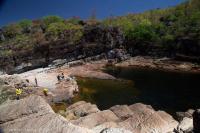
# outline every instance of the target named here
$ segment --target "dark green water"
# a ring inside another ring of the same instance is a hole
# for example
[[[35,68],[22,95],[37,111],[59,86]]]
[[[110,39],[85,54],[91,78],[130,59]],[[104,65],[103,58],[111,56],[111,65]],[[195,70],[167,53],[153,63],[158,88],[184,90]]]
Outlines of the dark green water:
[[[145,104],[150,104],[156,109],[164,110],[172,114],[178,111],[185,111],[190,108],[200,108],[200,74],[179,73],[175,72],[167,72],[163,71],[146,69],[126,68],[110,68],[105,71],[111,74],[116,77],[125,80],[106,80],[92,79],[84,78],[78,79],[78,83],[81,90],[80,94],[75,97],[74,101],[83,100],[91,102],[96,104],[101,109],[106,109],[114,105],[121,104],[129,104],[127,105],[133,104],[137,102],[141,102]]]

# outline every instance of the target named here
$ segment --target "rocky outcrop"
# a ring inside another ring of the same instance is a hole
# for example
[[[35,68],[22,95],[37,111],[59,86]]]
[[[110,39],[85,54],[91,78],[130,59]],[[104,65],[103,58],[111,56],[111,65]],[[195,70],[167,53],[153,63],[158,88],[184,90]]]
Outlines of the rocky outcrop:
[[[134,133],[150,133],[148,132],[157,133],[166,133],[174,131],[174,129],[177,129],[178,123],[176,120],[174,120],[172,116],[163,111],[155,111],[151,106],[142,104],[143,103],[138,103],[129,106],[125,105],[117,105],[112,107],[108,110],[100,111],[96,113],[89,114],[86,116],[82,116],[78,118],[75,119],[77,120],[70,120],[73,124],[84,127],[92,129],[96,131],[103,131],[103,129],[110,128],[122,128],[126,130],[130,131]],[[80,102],[73,105],[72,106],[84,105],[85,104],[86,106],[85,102]],[[180,129],[181,128],[185,126],[180,125]],[[67,110],[71,110],[68,107]]]
[[[154,133],[160,132],[164,133],[171,132],[177,127],[178,123],[178,122],[173,119],[172,116],[171,116],[165,112],[161,111],[156,111],[150,106],[139,103],[135,104],[128,107],[133,111],[134,115],[133,115],[124,121],[120,122],[119,125],[124,128],[129,130],[135,133],[143,133],[156,132]]]
[[[34,95],[32,95],[20,100],[8,101],[1,105],[0,106],[0,130],[6,133],[16,131],[23,133],[28,132],[51,132],[51,131],[64,133],[132,133],[168,133],[174,131],[178,133],[184,133],[192,131],[192,119],[186,117],[179,123],[175,120],[170,115],[163,111],[155,111],[151,106],[138,103],[129,106],[127,105],[117,105],[112,107],[108,110],[100,111],[95,105],[82,101],[76,103],[70,106],[66,109],[68,114],[70,113],[75,115],[77,119],[70,119],[67,117],[65,118],[59,115],[54,113],[54,112],[46,101],[42,97]],[[193,115],[194,117],[194,127],[197,132],[198,130],[199,114],[197,110]]]
[[[115,66],[120,67],[129,67],[127,66],[134,67],[139,67],[146,68],[157,69],[171,71],[175,71],[188,72],[192,73],[190,72],[200,73],[200,67],[199,65],[188,62],[183,62],[174,60],[167,58],[154,58],[147,56],[135,56],[137,57],[132,57],[129,59],[119,63],[115,64]]]
[[[32,132],[45,133],[51,133],[52,131],[56,133],[129,133],[131,132],[122,128],[117,128],[117,127],[110,124],[104,124],[108,121],[116,121],[119,119],[110,111],[109,110],[100,112],[99,111],[96,106],[82,101],[70,107],[72,110],[76,109],[82,105],[86,109],[86,107],[91,108],[89,109],[95,108],[95,110],[99,112],[96,113],[94,113],[94,112],[89,115],[85,117],[81,117],[78,121],[74,121],[77,125],[75,125],[71,123],[72,121],[70,121],[59,115],[54,113],[52,109],[49,105],[42,97],[34,95],[32,95],[20,100],[8,101],[0,106],[0,132],[11,133],[9,132],[14,132],[25,133],[29,132],[34,133]],[[82,127],[83,125],[86,126],[86,125],[92,129],[90,129],[83,127]],[[103,122],[104,126],[100,124]],[[77,126],[81,124],[82,126]],[[84,119],[81,120],[81,118],[84,118]]]
[[[195,110],[191,109],[190,109],[185,112],[176,112],[176,115],[177,119],[179,122],[183,120],[185,117],[193,119],[192,118],[194,117],[192,116]]]
[[[108,51],[114,48],[118,48],[123,42],[124,38],[122,31],[118,28],[114,27],[106,27],[99,25],[95,25],[91,26],[86,26],[84,29],[84,33],[82,39],[77,43],[75,43],[71,44],[68,39],[59,39],[55,41],[48,41],[40,42],[36,44],[23,44],[24,46],[29,45],[30,49],[18,49],[14,47],[10,43],[6,44],[6,46],[2,45],[2,50],[6,52],[11,51],[13,52],[9,55],[2,55],[0,58],[0,63],[1,61],[0,67],[8,73],[21,72],[25,71],[39,67],[47,66],[48,64],[57,59],[65,59],[67,63],[68,62],[69,62],[93,56],[99,55]],[[1,33],[0,34],[0,38],[2,38]]]
[[[177,132],[180,133],[186,133],[193,130],[193,119],[192,118],[188,118],[187,117],[183,118],[183,119],[180,123],[177,128]]]
[[[70,133],[74,132],[79,133],[93,133],[91,130],[84,128],[79,127],[74,125],[70,123],[65,119],[61,116],[55,114],[51,108],[41,97],[37,96],[31,96],[29,97],[21,100],[9,102],[4,104],[0,106],[0,127],[3,132],[18,132],[22,133],[29,132],[38,132],[45,133],[54,131],[55,133],[57,132]]]
[[[110,108],[110,110],[118,117],[122,120],[125,120],[135,114],[133,112],[127,105],[117,105]]]
[[[96,113],[100,111],[97,107],[96,105],[89,103],[84,102],[86,101],[80,101],[72,105],[67,108],[66,114],[67,116],[71,115],[69,116],[74,115],[76,117],[83,117],[89,115],[93,113]]]
[[[31,96],[29,97],[21,100],[17,100],[13,102],[11,101],[7,102],[2,105],[1,104],[0,113],[0,122],[1,124],[9,121],[13,121],[13,120],[17,119],[34,114],[40,113],[38,114],[43,115],[49,113],[53,113],[53,111],[49,105],[40,97],[36,96]]]
[[[92,128],[99,125],[104,123],[107,122],[114,122],[119,120],[119,119],[112,111],[108,110],[106,110],[99,112],[90,114],[90,115],[83,117],[80,118],[76,120],[72,120],[71,122],[76,125],[88,128]]]

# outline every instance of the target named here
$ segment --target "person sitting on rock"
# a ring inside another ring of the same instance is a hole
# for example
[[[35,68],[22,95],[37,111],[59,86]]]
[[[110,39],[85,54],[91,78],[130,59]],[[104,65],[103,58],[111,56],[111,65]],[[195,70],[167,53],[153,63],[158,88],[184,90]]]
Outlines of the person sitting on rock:
[[[16,99],[19,100],[20,98],[20,94],[21,96],[22,90],[20,89],[16,89]]]
[[[60,81],[61,80],[61,76],[59,75],[57,75],[57,80]]]
[[[60,77],[61,77],[61,80],[64,80],[65,76],[64,78],[64,73],[62,73]]]

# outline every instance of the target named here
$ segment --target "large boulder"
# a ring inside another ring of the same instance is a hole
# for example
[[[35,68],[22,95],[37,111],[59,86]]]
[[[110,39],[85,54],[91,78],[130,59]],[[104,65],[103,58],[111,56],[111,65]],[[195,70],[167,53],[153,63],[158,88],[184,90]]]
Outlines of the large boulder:
[[[131,116],[131,117],[124,121],[118,123],[118,125],[122,127],[135,133],[150,133],[148,132],[155,133],[164,133],[171,132],[177,127],[178,123],[178,122],[173,119],[172,116],[171,116],[165,112],[161,111],[155,111],[151,106],[142,104],[140,103],[138,103],[130,106],[129,107],[132,111],[135,114]]]
[[[67,121],[65,118],[54,113],[50,106],[45,102],[45,100],[38,96],[33,95],[23,99],[14,101],[10,101],[0,106],[0,126],[2,131],[5,132],[18,132],[22,133],[29,132],[35,132],[46,133],[50,132],[71,133],[93,133],[91,130],[84,128],[76,126]]]
[[[117,105],[110,108],[110,110],[114,113],[116,113],[114,114],[122,120],[125,120],[135,114],[133,112],[127,105]]]
[[[38,96],[33,95],[29,97],[24,99],[12,101],[7,102],[0,106],[0,124],[3,123],[17,119],[23,117],[27,116],[31,114],[39,113],[41,115],[49,113],[53,113],[53,111],[49,105],[50,104],[47,104],[45,100]]]
[[[96,105],[89,103],[88,103],[84,101],[80,101],[70,106],[66,109],[66,115],[70,115],[71,114],[77,117],[81,117],[86,116],[90,114],[99,112],[100,111],[97,107]]]
[[[91,130],[84,128],[76,126],[72,124],[67,121],[63,117],[58,115],[54,113],[48,113],[46,114],[41,115],[39,114],[33,114],[26,116],[28,117],[23,117],[0,125],[4,132],[14,132],[16,131],[22,133],[30,132],[47,133],[53,132],[58,133],[93,133]]]
[[[176,112],[176,116],[178,121],[181,122],[185,117],[190,118],[192,118],[192,116],[195,110],[191,109],[190,109],[185,112]]]
[[[76,125],[88,128],[92,128],[99,125],[104,123],[107,122],[114,122],[119,120],[119,119],[112,111],[108,110],[104,110],[104,111],[99,112],[88,115],[89,116],[82,117],[76,120],[72,120],[71,122]]]
[[[180,123],[177,128],[177,131],[180,133],[184,133],[190,131],[194,130],[193,129],[193,119],[186,117],[184,118],[183,119]]]

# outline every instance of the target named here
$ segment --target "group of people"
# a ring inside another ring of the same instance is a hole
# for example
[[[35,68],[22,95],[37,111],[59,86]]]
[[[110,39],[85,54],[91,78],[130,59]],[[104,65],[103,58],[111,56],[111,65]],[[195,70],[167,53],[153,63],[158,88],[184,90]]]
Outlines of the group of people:
[[[60,75],[61,74],[57,75],[57,80],[60,81],[65,79],[64,73],[63,73]]]
[[[20,89],[19,87],[15,89],[16,97],[17,100],[19,100],[21,95],[22,95],[22,91],[23,93],[22,89]],[[48,96],[48,88],[44,88],[43,91],[44,95],[47,96]],[[35,86],[38,87],[38,82],[36,76],[34,80],[35,80]],[[28,81],[29,83],[29,80]]]
[[[62,74],[57,75],[57,78],[58,82],[63,81],[61,80],[65,80],[65,79],[64,73],[60,73]],[[22,89],[16,89],[16,99],[19,100],[20,98],[21,93],[22,95]],[[43,90],[44,95],[47,96],[48,96],[48,90],[49,89],[45,88]],[[75,78],[70,76],[67,78],[66,79],[68,81],[69,81]],[[38,86],[38,82],[36,76],[35,79],[35,85]]]

